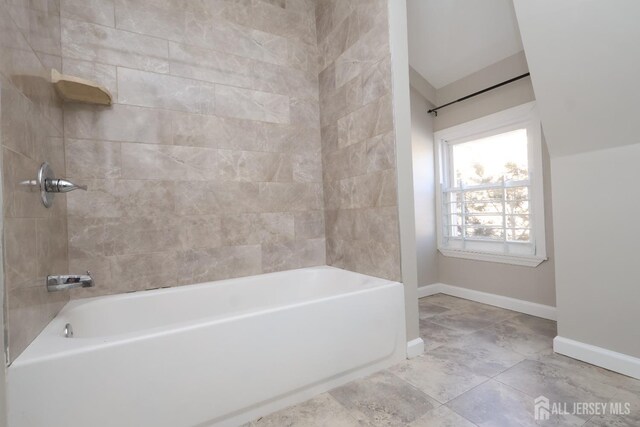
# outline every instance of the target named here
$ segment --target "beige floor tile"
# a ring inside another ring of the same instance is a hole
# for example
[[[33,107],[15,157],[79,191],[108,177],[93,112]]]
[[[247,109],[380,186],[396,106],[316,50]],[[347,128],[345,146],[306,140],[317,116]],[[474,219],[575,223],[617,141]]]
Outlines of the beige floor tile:
[[[456,311],[452,310],[448,312],[430,317],[429,320],[432,322],[445,327],[466,332],[474,332],[488,327],[496,323],[497,321],[485,315],[464,311]]]
[[[324,427],[356,427],[365,425],[351,416],[348,410],[343,407],[332,397],[328,393],[324,393],[298,405],[293,406],[261,418],[245,425],[244,427],[307,427],[311,426]]]
[[[552,352],[553,341],[553,337],[542,335],[515,323],[511,319],[504,322],[498,323],[490,326],[485,329],[475,332],[468,337],[469,341],[480,340],[487,342],[491,342],[507,351],[513,351],[528,357],[534,357]]]
[[[474,373],[489,377],[495,376],[522,361],[526,358],[523,355],[501,347],[484,338],[485,337],[476,333],[469,335],[449,344],[439,347],[429,353],[438,357],[464,366],[470,369]]]
[[[581,426],[585,420],[569,415],[553,416],[547,421],[535,421],[534,416],[534,399],[527,395],[498,382],[491,380],[458,397],[447,404],[454,411],[478,425],[489,427],[502,427],[548,425],[553,426]]]
[[[616,394],[613,388],[593,378],[582,376],[578,370],[565,368],[538,361],[526,360],[495,377],[496,380],[520,391],[532,397],[545,396],[551,401],[571,406],[576,402],[610,402]],[[586,421],[590,417],[586,415],[580,415]]]
[[[409,427],[473,427],[476,425],[453,411],[446,406],[443,405],[429,412],[424,416],[409,425]]]
[[[366,378],[354,381],[346,385],[333,390],[330,393],[334,398],[350,411],[357,419],[375,426],[405,426],[419,418],[439,404],[413,386],[387,371],[383,371]]]
[[[425,319],[430,317],[434,315],[441,314],[450,310],[450,308],[445,307],[430,303],[427,298],[423,298],[419,300],[419,315],[420,319]]]
[[[448,308],[452,311],[461,312],[484,316],[489,319],[495,322],[502,321],[518,315],[519,313],[509,310],[461,298],[459,298],[443,294],[437,294],[432,296],[426,297],[419,300],[425,304],[430,304]]]
[[[469,333],[467,332],[453,329],[434,323],[427,319],[420,319],[419,323],[420,327],[420,336],[423,340],[425,345],[425,351],[430,351],[442,345],[451,343],[464,338]]]
[[[463,366],[436,355],[427,353],[422,356],[407,361],[393,367],[390,370],[403,379],[412,384],[427,394],[441,403],[445,403],[487,380],[488,377],[478,374]]]

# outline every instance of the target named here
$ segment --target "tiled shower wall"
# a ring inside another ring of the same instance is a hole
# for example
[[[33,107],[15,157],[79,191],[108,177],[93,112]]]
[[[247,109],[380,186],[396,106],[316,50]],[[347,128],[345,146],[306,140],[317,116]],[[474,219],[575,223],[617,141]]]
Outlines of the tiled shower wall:
[[[51,66],[60,69],[60,14],[58,1],[0,0],[0,136],[2,148],[4,275],[6,324],[10,361],[15,358],[56,314],[69,298],[67,293],[47,293],[44,285],[46,274],[65,274],[68,269],[67,246],[66,203],[64,194],[57,196],[53,208],[47,209],[43,206],[37,192],[31,192],[26,182],[35,179],[37,171],[43,161],[49,162],[57,174],[65,175],[62,108],[49,82]]]
[[[14,359],[68,300],[68,293],[46,293],[43,285],[45,275],[90,270],[97,282],[94,289],[72,291],[74,297],[117,293],[325,264],[400,280],[394,145],[386,0],[201,0],[0,0],[1,50],[0,65],[6,302],[10,351]],[[113,93],[113,107],[67,104],[63,109],[48,82],[51,68],[98,81]],[[57,197],[54,208],[45,211],[36,194],[20,183],[33,178],[42,161],[48,161],[58,174],[88,185],[90,190]]]
[[[75,192],[68,196],[68,215],[70,270],[77,273],[90,269],[96,280],[96,288],[73,292],[75,297],[114,293],[185,284],[325,264],[325,244],[314,0],[219,0],[197,1],[169,0],[62,0],[62,49],[64,73],[96,80],[112,92],[115,104],[110,108],[79,105],[64,107],[64,127],[67,173],[71,178],[89,186],[87,193]]]
[[[319,57],[319,79],[322,143],[327,251],[327,262],[331,265],[375,276],[396,280],[401,280],[396,175],[395,142],[391,88],[391,73],[387,0],[319,0],[316,15]]]

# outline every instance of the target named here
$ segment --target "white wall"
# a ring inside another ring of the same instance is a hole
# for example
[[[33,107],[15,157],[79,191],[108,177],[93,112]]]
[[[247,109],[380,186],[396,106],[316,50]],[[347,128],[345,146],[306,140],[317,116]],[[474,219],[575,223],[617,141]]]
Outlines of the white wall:
[[[417,91],[426,101],[430,103],[430,108],[434,107],[436,103],[436,89],[420,74],[416,70],[409,66],[409,72],[411,89]]]
[[[3,310],[3,302],[0,306],[0,355],[0,427],[6,426],[6,416],[7,412],[6,401],[6,375],[5,352]],[[3,300],[2,284],[0,282],[0,302],[4,301]]]
[[[411,115],[414,187],[417,249],[418,263],[418,283],[420,287],[438,282],[437,257],[436,216],[435,203],[435,180],[433,118],[427,111],[434,106],[413,86],[414,82],[412,78],[411,99]]]
[[[528,102],[535,100],[533,89],[529,78],[525,78],[477,96],[466,101],[448,106],[441,110],[435,120],[435,130],[437,131],[463,123]],[[436,105],[442,105],[524,73],[529,72],[524,52],[520,52],[441,88],[436,91]]]
[[[560,336],[640,358],[640,276],[638,272],[640,249],[640,228],[633,224],[640,209],[640,198],[637,185],[640,181],[640,144],[626,146],[552,159],[553,192],[556,232],[558,323]]]
[[[402,279],[405,291],[405,308],[407,335],[407,341],[419,340],[417,289],[418,285],[417,268],[418,263],[416,241],[416,223],[414,203],[410,108],[410,91],[407,34],[406,2],[389,0],[389,21],[393,98],[394,126],[396,134],[396,147],[398,202],[400,230]]]
[[[6,361],[4,313],[6,305],[4,277],[4,262],[0,262],[0,427],[5,427],[7,422],[6,416],[7,412],[6,399]],[[3,241],[4,231],[3,216],[0,214],[0,254],[4,254]],[[0,196],[2,196],[3,182],[3,174],[0,172]],[[0,211],[3,211],[3,197],[0,197]],[[0,165],[3,164],[2,150],[0,150]],[[3,136],[0,133],[0,138]]]
[[[540,105],[540,113],[548,140],[551,157],[556,157],[639,142],[638,97],[640,90],[640,24],[640,3],[636,0],[562,0],[514,0],[516,11],[535,92]]]
[[[592,1],[576,0],[514,0],[515,7],[538,105],[550,150],[555,232],[557,298],[559,335],[564,338],[599,347],[640,359],[640,281],[638,274],[640,247],[640,228],[633,223],[640,208],[638,185],[640,178],[640,110],[637,97],[640,92],[640,24],[640,2],[633,0]],[[640,360],[635,358],[637,367],[640,373]]]

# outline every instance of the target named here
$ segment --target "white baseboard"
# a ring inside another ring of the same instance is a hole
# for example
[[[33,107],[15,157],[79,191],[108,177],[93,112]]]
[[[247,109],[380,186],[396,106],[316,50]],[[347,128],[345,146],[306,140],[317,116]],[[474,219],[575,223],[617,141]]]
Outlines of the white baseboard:
[[[425,347],[422,338],[417,338],[408,342],[407,343],[407,359],[411,359],[419,356],[424,353]]]
[[[549,306],[513,298],[469,289],[440,283],[424,286],[418,288],[418,298],[441,293],[470,300],[515,311],[551,320],[557,320],[556,307]]]
[[[428,296],[434,295],[439,293],[443,293],[442,288],[444,285],[440,283],[435,283],[437,284],[434,284],[423,286],[418,287],[417,291],[418,295],[418,298],[422,298]]]
[[[640,358],[634,357],[624,354],[559,336],[554,338],[553,347],[555,352],[595,365],[635,378],[640,379]]]

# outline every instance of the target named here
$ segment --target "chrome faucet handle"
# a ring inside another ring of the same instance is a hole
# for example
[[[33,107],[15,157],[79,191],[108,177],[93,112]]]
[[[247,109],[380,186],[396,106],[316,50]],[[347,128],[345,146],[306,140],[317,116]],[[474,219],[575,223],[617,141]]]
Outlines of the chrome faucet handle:
[[[60,193],[64,193],[72,191],[78,189],[86,191],[88,186],[84,185],[79,185],[65,179],[46,179],[45,183],[45,187],[47,192]]]
[[[45,207],[51,207],[55,193],[66,193],[78,189],[87,191],[87,185],[78,185],[66,179],[55,178],[55,174],[49,164],[45,162],[41,166],[39,170],[35,181],[26,181],[23,183],[40,189],[41,199]]]
[[[82,287],[82,288],[93,287],[94,285],[93,278],[88,270],[86,275],[65,275],[47,276],[47,280],[46,287],[49,292],[64,290]]]

